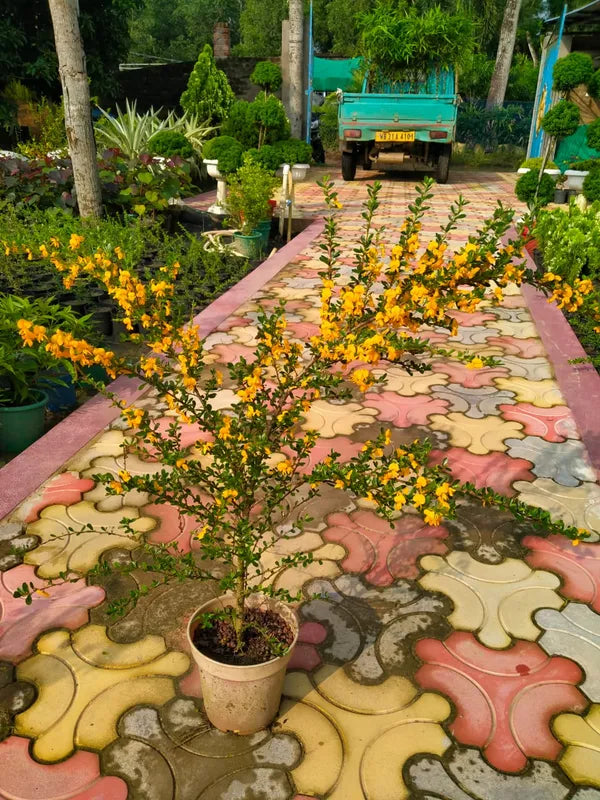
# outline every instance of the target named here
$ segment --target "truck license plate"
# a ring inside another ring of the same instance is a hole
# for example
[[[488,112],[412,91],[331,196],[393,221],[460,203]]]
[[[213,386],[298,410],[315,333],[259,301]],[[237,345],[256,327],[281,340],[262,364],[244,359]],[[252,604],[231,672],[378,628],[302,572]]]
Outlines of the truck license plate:
[[[415,140],[415,131],[377,131],[375,135],[375,142],[411,142]]]

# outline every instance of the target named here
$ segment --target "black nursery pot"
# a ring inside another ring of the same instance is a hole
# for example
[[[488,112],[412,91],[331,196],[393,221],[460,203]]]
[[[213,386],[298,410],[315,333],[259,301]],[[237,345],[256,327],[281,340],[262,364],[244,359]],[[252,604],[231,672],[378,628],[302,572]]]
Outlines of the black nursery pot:
[[[566,203],[567,199],[567,189],[554,189],[554,202],[557,204],[562,204]]]

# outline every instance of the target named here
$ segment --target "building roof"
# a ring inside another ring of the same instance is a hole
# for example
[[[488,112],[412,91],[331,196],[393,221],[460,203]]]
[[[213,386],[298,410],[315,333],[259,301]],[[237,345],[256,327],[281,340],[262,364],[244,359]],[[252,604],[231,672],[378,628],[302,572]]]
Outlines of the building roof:
[[[600,0],[591,0],[593,1],[570,11],[568,11],[565,17],[565,32],[571,27],[577,27],[579,30],[583,26],[590,24],[596,25],[600,23]],[[544,25],[550,25],[560,21],[560,15],[544,21]]]

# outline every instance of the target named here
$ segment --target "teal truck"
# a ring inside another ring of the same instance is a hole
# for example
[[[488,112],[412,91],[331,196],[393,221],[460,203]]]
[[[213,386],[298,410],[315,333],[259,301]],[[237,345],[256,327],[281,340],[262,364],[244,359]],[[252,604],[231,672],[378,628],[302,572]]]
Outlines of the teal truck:
[[[338,92],[338,120],[343,179],[353,181],[359,163],[364,169],[434,170],[437,181],[443,183],[447,182],[453,142],[455,138],[457,110],[457,97],[455,76],[453,70],[432,70],[424,80],[415,83],[388,85],[371,85],[367,75],[360,93]]]

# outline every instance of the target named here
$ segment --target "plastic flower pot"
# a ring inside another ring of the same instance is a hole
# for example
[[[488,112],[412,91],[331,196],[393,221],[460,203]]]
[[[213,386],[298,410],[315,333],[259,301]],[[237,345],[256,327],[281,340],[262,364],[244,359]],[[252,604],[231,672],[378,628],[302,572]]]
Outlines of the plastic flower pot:
[[[203,604],[192,616],[188,625],[187,633],[192,655],[199,668],[203,701],[206,713],[211,723],[221,731],[245,735],[257,732],[267,727],[274,719],[279,708],[286,669],[298,637],[299,623],[296,613],[288,606],[264,595],[253,595],[246,600],[248,607],[258,606],[275,611],[291,626],[294,636],[293,642],[286,654],[257,665],[243,666],[227,664],[213,659],[197,649],[193,642],[200,615],[234,605],[234,596],[226,595]]]
[[[12,455],[16,455],[24,450],[44,434],[44,414],[47,403],[46,393],[40,390],[36,390],[33,395],[40,398],[29,404],[18,406],[0,406],[0,452]]]
[[[242,255],[250,259],[259,257],[261,251],[263,236],[261,232],[256,232],[246,235],[234,231],[233,236],[235,249]]]
[[[554,203],[559,204],[563,204],[566,202],[567,194],[567,190],[563,188],[556,188],[554,192]]]
[[[268,246],[271,229],[271,219],[267,219],[260,222],[256,225],[255,231],[259,232],[262,238],[261,243],[262,250],[265,251]]]
[[[292,177],[294,181],[302,181],[306,176],[310,168],[309,164],[300,163],[292,165]]]
[[[84,367],[83,372],[86,377],[82,378],[78,383],[86,388],[94,388],[92,384],[87,381],[86,378],[107,385],[111,380],[111,379],[106,371],[101,365],[96,364],[85,368]]]
[[[77,400],[75,387],[71,376],[65,369],[55,369],[41,376],[37,382],[47,396],[47,406],[50,411],[55,412],[62,411],[74,408],[77,404]],[[52,378],[56,378],[60,383],[55,382]]]
[[[566,189],[573,192],[581,192],[583,188],[583,183],[585,178],[588,174],[588,171],[574,170],[566,170],[564,174],[567,176]]]

